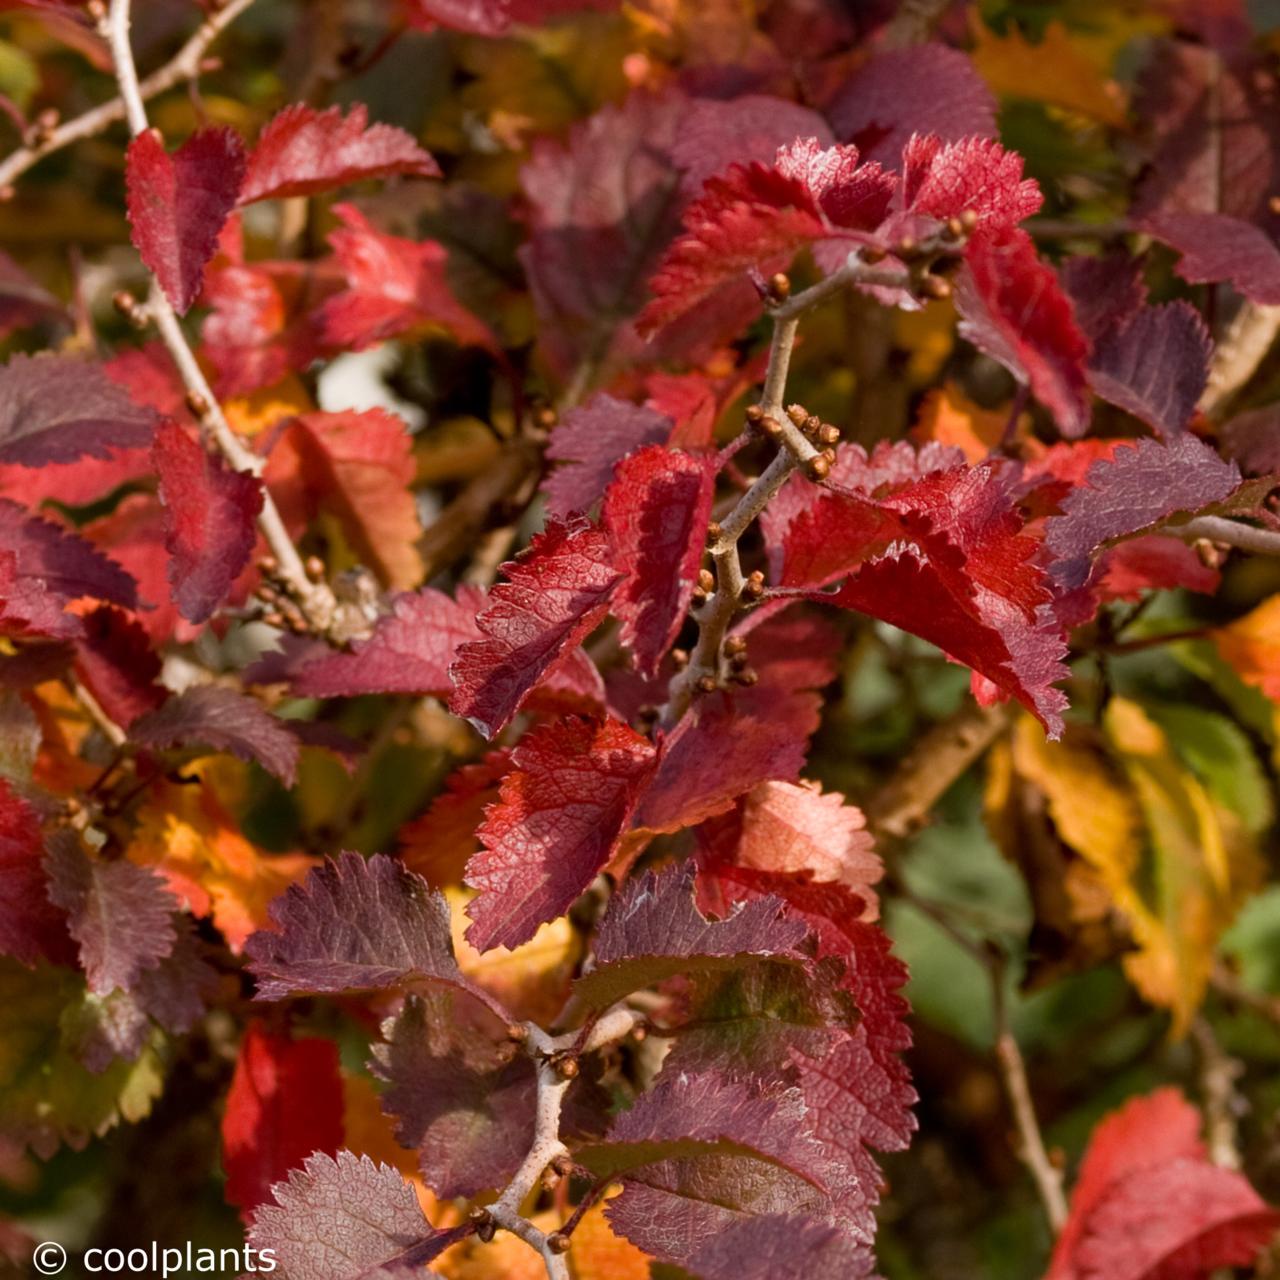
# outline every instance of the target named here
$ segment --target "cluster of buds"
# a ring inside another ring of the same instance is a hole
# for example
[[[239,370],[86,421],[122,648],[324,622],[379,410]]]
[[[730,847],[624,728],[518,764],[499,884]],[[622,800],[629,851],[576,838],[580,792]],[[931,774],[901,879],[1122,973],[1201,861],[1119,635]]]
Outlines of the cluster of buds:
[[[868,246],[861,251],[861,260],[871,266],[891,254],[910,269],[912,289],[922,298],[940,300],[952,296],[951,282],[934,268],[945,269],[953,262],[978,225],[978,214],[971,209],[947,219],[940,231],[921,240],[906,234],[890,247]]]
[[[835,445],[840,441],[841,431],[832,424],[823,422],[817,415],[811,414],[800,404],[791,404],[786,411],[788,417],[793,424],[819,452],[807,459],[804,465],[806,474],[811,481],[820,482],[828,476],[836,460]]]
[[[132,328],[138,331],[146,330],[150,322],[150,315],[147,307],[126,290],[119,290],[112,295],[112,306]]]
[[[25,132],[23,140],[25,145],[32,148],[39,149],[50,142],[61,120],[60,113],[54,107],[41,110]]]
[[[309,633],[311,628],[306,616],[292,596],[275,557],[268,555],[258,561],[261,579],[255,594],[262,607],[262,620],[269,625],[301,635]],[[304,567],[311,582],[322,582],[325,577],[325,566],[320,558],[314,555],[307,558]]]
[[[693,607],[698,608],[705,604],[716,589],[716,580],[714,575],[711,571],[704,568],[699,571],[697,584],[691,596]]]
[[[749,687],[757,683],[759,678],[758,673],[750,666],[746,638],[740,635],[729,635],[724,642],[723,649],[729,670],[729,679],[734,683]]]

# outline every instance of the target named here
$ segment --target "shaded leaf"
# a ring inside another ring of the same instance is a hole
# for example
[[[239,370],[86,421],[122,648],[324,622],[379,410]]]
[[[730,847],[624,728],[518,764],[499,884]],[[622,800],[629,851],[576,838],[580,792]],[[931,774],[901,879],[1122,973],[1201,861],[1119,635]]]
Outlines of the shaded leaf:
[[[0,876],[3,880],[4,892],[0,897],[0,952],[30,967],[43,958],[66,963],[73,962],[74,950],[68,938],[65,917],[48,898],[46,873],[42,864],[44,850],[40,819],[34,808],[0,776]]]

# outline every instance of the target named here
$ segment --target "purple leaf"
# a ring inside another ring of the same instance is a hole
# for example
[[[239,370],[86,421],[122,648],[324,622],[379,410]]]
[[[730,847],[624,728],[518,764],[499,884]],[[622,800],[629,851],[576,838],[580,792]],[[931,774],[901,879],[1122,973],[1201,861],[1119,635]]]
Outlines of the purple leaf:
[[[140,717],[129,727],[129,737],[137,744],[158,750],[176,747],[202,746],[230,753],[243,760],[256,762],[290,787],[295,780],[299,750],[298,741],[285,726],[256,700],[221,686],[209,684],[192,687],[169,698],[161,707]]]
[[[609,905],[594,946],[595,966],[575,982],[575,998],[589,1008],[604,1009],[631,992],[677,975],[745,967],[755,958],[770,957],[798,963],[797,949],[808,934],[802,922],[781,920],[782,901],[763,897],[737,910],[723,920],[709,919],[700,912],[694,900],[694,872],[691,864],[657,874],[651,873],[630,879]]]
[[[536,1087],[532,1062],[509,1041],[497,1044],[468,1021],[448,992],[432,992],[422,997],[410,995],[402,1012],[383,1026],[384,1043],[374,1045],[372,1070],[389,1085],[383,1096],[384,1111],[397,1118],[396,1137],[402,1145],[418,1151],[424,1180],[441,1198],[470,1197],[483,1190],[504,1185],[519,1165],[532,1142]]]
[[[131,990],[144,970],[153,969],[172,952],[176,941],[173,919],[178,903],[155,872],[123,859],[109,861],[88,854],[74,834],[64,831],[51,838],[45,864],[49,880],[49,899],[68,914],[68,929],[78,945],[91,992],[102,996],[117,988]]]
[[[444,694],[450,691],[449,668],[461,644],[482,638],[475,616],[484,604],[484,594],[477,588],[461,586],[456,601],[432,587],[394,597],[390,614],[379,619],[370,637],[354,644],[350,653],[329,653],[304,665],[292,681],[293,692],[308,697],[352,696],[375,693]]]
[[[1158,306],[1143,307],[1131,320],[1096,337],[1088,366],[1088,381],[1096,394],[1148,424],[1161,435],[1172,436],[1184,431],[1206,386],[1213,345],[1203,320],[1188,302],[1178,301]]]
[[[544,480],[543,489],[549,514],[564,520],[575,513],[586,513],[599,501],[611,481],[617,462],[633,451],[648,445],[666,443],[674,426],[671,419],[655,410],[618,399],[605,393],[597,393],[585,404],[571,409],[553,430],[544,457],[561,465]]]
[[[107,459],[114,449],[149,445],[158,418],[152,410],[135,403],[123,389],[109,379],[100,366],[77,358],[47,355],[34,357],[18,354],[0,370],[0,462],[32,467],[70,462],[84,456]]]
[[[1168,212],[1147,217],[1140,227],[1178,251],[1182,256],[1176,268],[1178,275],[1193,284],[1227,281],[1240,293],[1254,302],[1264,305],[1280,305],[1280,250],[1266,232],[1236,218],[1214,213]]]
[[[827,114],[838,139],[858,145],[864,160],[876,160],[888,168],[900,168],[902,150],[913,133],[934,134],[947,143],[972,135],[995,137],[995,102],[988,88],[965,53],[934,43],[878,53],[859,68],[828,105]]]
[[[248,1236],[255,1251],[273,1250],[280,1280],[407,1280],[421,1275],[424,1264],[475,1229],[469,1224],[438,1232],[426,1221],[412,1186],[392,1167],[342,1149],[335,1158],[316,1152],[271,1191],[276,1203],[257,1207]]]
[[[303,885],[293,885],[269,907],[273,928],[255,933],[245,945],[251,969],[258,981],[258,999],[275,1000],[303,994],[334,994],[387,987],[415,979],[440,982],[475,994],[491,1007],[496,1005],[462,976],[453,954],[448,903],[421,878],[390,857],[376,855],[367,861],[358,854],[347,852],[311,871]]]

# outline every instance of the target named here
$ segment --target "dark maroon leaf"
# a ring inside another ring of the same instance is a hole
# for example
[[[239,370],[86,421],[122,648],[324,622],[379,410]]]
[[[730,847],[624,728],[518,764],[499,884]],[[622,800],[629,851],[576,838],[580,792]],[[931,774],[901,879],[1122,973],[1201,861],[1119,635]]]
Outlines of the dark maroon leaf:
[[[34,357],[18,354],[0,370],[0,462],[33,467],[73,461],[84,456],[107,459],[113,450],[149,445],[157,420],[155,413],[133,401],[126,392],[108,378],[99,365],[71,357],[45,355]]]
[[[1271,237],[1261,229],[1238,219],[1214,213],[1168,212],[1150,216],[1141,223],[1142,228],[1182,254],[1176,270],[1183,279],[1193,284],[1226,281],[1247,298],[1262,305],[1280,305],[1280,251]]]
[[[221,231],[237,200],[245,169],[244,147],[239,135],[229,128],[204,128],[194,134],[172,155],[168,154],[158,132],[149,129],[138,135],[128,148],[126,171],[128,213],[135,246],[178,314],[185,314],[201,291],[205,268],[213,257]]]
[[[22,269],[12,257],[0,250],[0,337],[6,337],[13,331],[43,322],[66,325],[71,321],[65,306]]]
[[[145,630],[132,616],[110,606],[99,606],[84,616],[82,633],[75,639],[75,668],[78,676],[111,720],[122,728],[126,728],[141,715],[158,707],[166,698],[166,691],[157,683],[161,674],[161,661],[151,646]]]
[[[39,816],[30,803],[17,793],[6,779],[0,776],[0,871],[5,891],[0,896],[0,954],[12,956],[29,967],[44,959],[74,963],[75,952],[67,933],[65,917],[48,898],[46,873],[43,865],[44,845]]]
[[[255,520],[263,505],[263,488],[257,476],[232,469],[220,456],[211,453],[173,422],[160,426],[152,448],[152,460],[159,477],[159,497],[165,508],[165,544],[170,557],[168,576],[179,611],[189,622],[202,623],[213,614],[251,558],[256,539]]]
[[[552,664],[575,648],[604,617],[611,596],[622,575],[613,567],[607,534],[596,527],[577,519],[565,523],[553,521],[518,558],[501,567],[507,581],[495,586],[475,622],[485,639],[461,645],[449,673],[456,689],[449,705],[455,713],[466,718],[486,737],[492,737],[513,717]]]
[[[316,1152],[271,1191],[276,1203],[259,1206],[254,1215],[248,1239],[256,1251],[272,1250],[280,1280],[406,1280],[421,1274],[424,1265],[474,1229],[470,1224],[438,1232],[425,1219],[412,1186],[392,1167],[342,1149],[335,1158]]]
[[[368,108],[357,102],[344,119],[341,106],[320,111],[300,102],[280,111],[263,129],[250,155],[238,203],[242,205],[265,199],[311,195],[365,179],[400,174],[440,177],[439,165],[404,130],[383,123],[367,124]]]
[[[567,719],[533,731],[514,749],[512,770],[504,777],[497,802],[488,812],[478,834],[484,847],[467,865],[466,882],[480,891],[467,910],[473,922],[466,940],[482,952],[496,946],[515,947],[532,937],[539,925],[565,912],[607,862],[634,810],[637,799],[654,768],[656,752],[648,740],[616,720]]]
[[[130,739],[140,745],[160,750],[176,747],[206,747],[230,753],[243,760],[256,762],[290,787],[296,776],[299,744],[279,720],[254,699],[224,687],[211,684],[196,686],[170,697],[161,707],[140,717],[129,728]]]
[[[173,919],[178,903],[156,872],[123,859],[107,860],[87,853],[76,836],[66,830],[51,838],[45,864],[49,882],[49,899],[67,914],[68,928],[77,945],[92,993],[103,995],[117,988],[132,989],[144,970],[153,969],[172,952],[176,941]]]

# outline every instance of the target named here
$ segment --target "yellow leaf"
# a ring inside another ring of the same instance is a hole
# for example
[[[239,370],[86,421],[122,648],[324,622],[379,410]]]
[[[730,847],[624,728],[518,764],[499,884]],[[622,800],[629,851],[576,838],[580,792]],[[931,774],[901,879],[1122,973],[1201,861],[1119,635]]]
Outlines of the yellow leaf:
[[[1121,89],[1087,53],[1083,44],[1059,21],[1050,22],[1039,45],[1031,45],[1012,22],[1004,36],[995,33],[975,18],[973,25],[975,44],[972,55],[976,68],[993,91],[999,96],[1029,99],[1082,115],[1111,126],[1122,127],[1127,122]]]
[[[614,1233],[604,1213],[603,1203],[597,1203],[584,1215],[571,1235],[570,1267],[574,1280],[650,1280],[649,1256],[630,1242]]]
[[[1001,441],[1010,416],[1009,409],[985,410],[968,398],[955,383],[948,383],[929,392],[922,403],[916,422],[909,434],[918,442],[934,441],[960,448],[970,463],[982,462]],[[1019,416],[1018,430],[1030,425],[1030,414]]]
[[[933,382],[950,356],[955,344],[956,311],[951,301],[936,303],[917,311],[893,310],[889,315],[895,345],[909,352],[906,373],[907,381],[916,387]]]
[[[244,436],[256,436],[284,419],[313,411],[316,407],[298,375],[290,373],[279,382],[269,387],[260,389],[247,396],[229,399],[223,402],[224,413],[234,429]]]
[[[1231,666],[1245,683],[1260,689],[1265,696],[1274,701],[1280,701],[1280,594],[1270,598],[1236,621],[1212,633],[1212,637],[1223,660]]]
[[[152,784],[137,816],[137,829],[126,850],[132,862],[155,868],[182,902],[197,916],[211,916],[232,949],[238,952],[249,935],[268,923],[268,904],[282,891],[303,876],[318,860],[302,854],[263,855],[242,836],[198,766],[192,770],[201,780],[180,785],[161,779]]]
[[[580,940],[569,920],[563,917],[542,925],[532,939],[512,951],[500,946],[481,954],[467,942],[464,935],[471,922],[464,909],[475,895],[471,890],[449,886],[443,891],[450,905],[452,937],[459,966],[464,974],[498,997],[517,1019],[550,1022],[563,1006],[580,952]]]

